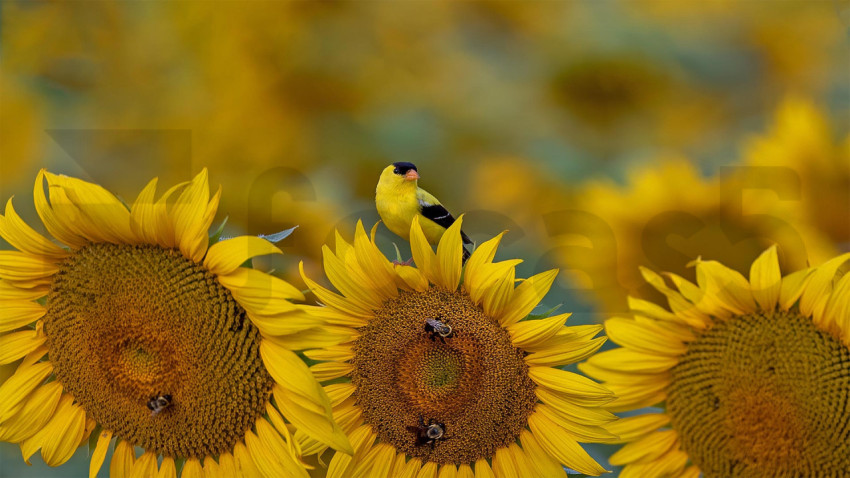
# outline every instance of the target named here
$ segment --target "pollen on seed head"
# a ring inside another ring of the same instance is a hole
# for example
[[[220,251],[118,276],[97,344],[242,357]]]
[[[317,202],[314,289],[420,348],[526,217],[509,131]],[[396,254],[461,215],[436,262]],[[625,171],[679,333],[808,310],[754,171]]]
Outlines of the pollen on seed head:
[[[385,302],[373,321],[361,330],[361,335],[354,345],[352,382],[357,388],[354,398],[363,411],[364,420],[374,428],[381,439],[410,456],[438,463],[468,463],[493,456],[498,448],[513,444],[525,426],[536,402],[535,385],[528,375],[523,352],[512,345],[509,335],[496,321],[486,315],[466,296],[460,293],[432,289],[424,292],[402,294]],[[439,423],[446,431],[433,447],[417,443],[415,431],[421,416],[426,423]],[[428,318],[439,317],[452,326],[452,334],[444,340],[434,340],[424,328]]]
[[[740,477],[761,476],[843,476],[850,472],[850,409],[847,405],[850,386],[850,351],[831,335],[818,329],[810,319],[795,312],[770,312],[737,317],[717,324],[693,342],[672,371],[667,404],[673,426],[680,437],[683,449],[706,476]]]
[[[212,274],[175,251],[153,246],[94,244],[80,249],[64,262],[51,285],[44,322],[50,359],[58,380],[104,429],[112,430],[115,435],[147,450],[173,457],[207,457],[230,451],[263,412],[273,384],[259,354],[259,331],[248,321],[242,308]],[[153,397],[169,396],[168,405],[153,415],[148,405]]]

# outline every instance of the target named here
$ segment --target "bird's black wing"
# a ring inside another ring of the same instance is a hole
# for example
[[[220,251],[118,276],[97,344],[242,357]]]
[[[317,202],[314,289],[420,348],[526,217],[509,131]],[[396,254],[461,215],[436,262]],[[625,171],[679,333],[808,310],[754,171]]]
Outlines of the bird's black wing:
[[[421,208],[421,215],[446,228],[450,227],[455,222],[455,218],[441,205],[424,204],[423,202],[420,202]],[[472,244],[471,239],[466,234],[461,231],[461,236],[464,244]]]
[[[422,215],[442,226],[448,229],[455,221],[455,219],[449,211],[444,208],[442,204],[424,204],[420,202],[422,209]],[[460,235],[464,244],[472,244],[472,240],[461,230]]]

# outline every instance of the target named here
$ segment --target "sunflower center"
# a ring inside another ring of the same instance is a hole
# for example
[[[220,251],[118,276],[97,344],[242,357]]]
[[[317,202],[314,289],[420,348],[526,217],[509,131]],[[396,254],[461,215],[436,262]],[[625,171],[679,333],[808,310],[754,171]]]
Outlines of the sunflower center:
[[[229,451],[262,414],[273,383],[259,356],[259,333],[232,296],[207,270],[182,256],[179,252],[154,246],[95,244],[80,249],[62,265],[50,288],[45,326],[51,363],[60,382],[104,429],[112,430],[115,435],[145,449],[173,457],[206,457]],[[157,397],[171,396],[166,405],[155,406]]]
[[[486,315],[466,296],[460,293],[431,289],[425,292],[405,293],[385,302],[373,321],[361,330],[362,335],[354,344],[352,383],[356,386],[355,399],[363,411],[364,420],[374,428],[381,439],[408,455],[439,463],[466,463],[492,456],[496,449],[512,444],[526,425],[536,401],[535,386],[529,377],[522,351],[514,347],[507,332],[495,321]],[[451,326],[451,333],[444,337],[432,328],[426,328],[428,318]],[[445,434],[431,442],[427,434],[428,424],[439,424]]]
[[[691,344],[680,362],[673,370],[667,406],[675,429],[680,433],[683,448],[707,477],[794,476],[836,476],[850,471],[850,351],[831,335],[816,328],[811,319],[794,312],[768,312],[738,317],[718,324]]]

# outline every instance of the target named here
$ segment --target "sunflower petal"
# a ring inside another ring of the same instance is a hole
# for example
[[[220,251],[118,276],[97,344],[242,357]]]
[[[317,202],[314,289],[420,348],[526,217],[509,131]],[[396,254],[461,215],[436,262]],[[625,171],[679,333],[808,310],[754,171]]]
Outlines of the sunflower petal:
[[[157,455],[151,451],[147,451],[136,461],[130,474],[131,478],[149,478],[155,476],[157,472]]]
[[[265,340],[260,343],[260,352],[267,369],[278,385],[274,390],[281,411],[288,420],[309,436],[333,448],[351,454],[353,450],[344,433],[333,420],[330,401],[323,389],[316,380],[305,363],[294,353]]]
[[[25,330],[23,331],[15,332],[0,336],[0,364],[7,364],[15,361],[23,357],[37,348],[44,343],[46,339],[43,335],[39,336],[37,330]]]
[[[195,457],[191,457],[193,458],[189,458],[185,461],[180,474],[181,478],[204,478],[203,468],[199,459]]]
[[[372,311],[337,294],[323,287],[306,276],[304,269],[303,261],[299,263],[299,268],[302,278],[308,287],[324,305],[342,311],[346,312],[356,317],[369,318],[373,316]]]
[[[91,457],[89,471],[89,478],[96,478],[97,475],[105,459],[107,451],[112,439],[113,433],[107,430],[102,430],[98,438],[97,443]]]
[[[472,469],[469,464],[464,463],[458,466],[456,478],[474,478],[474,473]]]
[[[437,478],[439,469],[439,465],[437,463],[428,461],[424,464],[415,478]]]
[[[501,317],[497,318],[504,327],[515,323],[519,321],[529,314],[540,302],[548,292],[558,274],[558,270],[554,269],[534,275],[525,280],[515,289],[510,303],[505,307],[505,311]]]
[[[431,246],[426,239],[419,223],[419,214],[413,218],[410,230],[410,243],[412,255],[417,267],[431,283],[440,284],[439,267],[437,263],[437,258]]]
[[[360,458],[370,450],[376,436],[369,425],[362,425],[351,433],[350,439],[354,452],[353,454],[338,452],[335,453],[328,468],[327,478],[348,478],[354,470],[355,462],[354,457]]]
[[[520,435],[523,450],[527,455],[532,466],[537,472],[537,477],[554,478],[566,477],[566,474],[562,466],[553,459],[541,446],[538,441],[530,431],[523,430]]]
[[[508,448],[503,447],[497,449],[492,459],[492,468],[496,476],[500,478],[520,478],[514,465],[513,458]]]
[[[775,245],[769,248],[760,255],[752,264],[750,270],[750,281],[753,296],[762,310],[773,310],[778,302],[779,298],[782,280],[778,259],[777,250]]]
[[[0,425],[0,441],[19,443],[39,432],[52,418],[62,395],[62,385],[55,381],[46,384],[39,388],[29,395],[18,412]]]
[[[639,323],[633,319],[615,317],[605,321],[606,334],[615,342],[624,347],[651,354],[661,354],[673,356],[677,356],[686,352],[687,348],[681,339],[667,329],[662,327],[644,323]]]
[[[756,310],[756,306],[749,283],[746,278],[738,272],[716,261],[708,261],[696,260],[697,280],[701,288],[711,297],[720,302],[733,313],[740,314],[752,313]]]
[[[474,471],[475,473],[475,478],[496,478],[486,459],[480,457],[475,463]]]
[[[657,430],[670,422],[670,417],[665,414],[648,413],[620,419],[607,425],[608,430],[613,434],[619,437],[619,443],[626,443],[634,441]]]
[[[467,261],[465,276],[465,282],[474,282],[478,280],[478,276],[482,267],[490,263],[494,260],[497,249],[506,231],[504,231],[491,239],[486,241],[478,246]]]
[[[286,472],[284,476],[300,477],[304,478],[308,477],[307,470],[292,453],[276,430],[265,419],[260,419],[255,422],[257,434],[266,451],[265,456],[270,452],[273,457],[277,460],[281,468]]]
[[[358,220],[355,233],[354,245],[356,260],[360,267],[369,279],[376,286],[376,292],[379,296],[388,298],[397,296],[398,290],[392,265],[369,238],[364,229],[361,221]]]
[[[24,221],[20,217],[14,209],[11,197],[6,204],[5,216],[0,215],[0,236],[16,249],[33,256],[40,257],[45,257],[53,259],[62,259],[68,256],[68,252],[52,242],[34,230]]]
[[[512,342],[516,348],[521,348],[537,345],[554,336],[559,330],[563,329],[566,321],[571,315],[571,313],[567,313],[546,318],[534,320],[527,320],[511,324],[505,327],[511,336]]]
[[[0,310],[0,332],[7,332],[21,327],[36,321],[46,314],[46,309],[38,303],[27,301],[4,301],[3,307]]]
[[[824,309],[822,322],[828,326],[832,324],[838,327],[845,339],[845,343],[848,343],[848,332],[850,332],[850,273],[846,273],[837,283]]]
[[[53,369],[52,365],[48,362],[41,362],[18,370],[0,386],[0,425],[22,408],[25,400],[30,393],[34,390],[52,373]]]
[[[561,463],[570,468],[588,475],[597,476],[607,471],[594,461],[566,431],[546,417],[538,413],[533,413],[528,420],[529,427],[543,449]]]
[[[261,255],[282,254],[281,250],[269,241],[256,236],[241,236],[222,241],[210,246],[204,261],[206,268],[216,275],[226,275],[233,272],[249,259]]]
[[[529,376],[534,382],[540,386],[567,396],[586,399],[597,400],[602,403],[609,401],[614,398],[613,393],[606,388],[587,378],[569,371],[548,367],[530,366],[528,372]]]
[[[98,236],[107,242],[118,244],[134,243],[138,242],[130,227],[130,213],[123,203],[110,192],[101,186],[72,177],[58,176],[46,173],[46,177],[49,185],[57,185],[61,188],[80,213],[83,220],[78,227],[89,237],[94,237]],[[56,190],[51,187],[51,197]]]
[[[673,430],[665,430],[652,433],[625,445],[608,459],[612,465],[619,466],[632,463],[646,463],[657,459],[664,454],[674,446],[678,439],[677,433]]]
[[[46,171],[42,168],[38,174],[35,182],[33,194],[36,211],[41,219],[47,230],[52,236],[65,244],[74,248],[79,248],[88,243],[87,239],[72,228],[67,218],[60,219],[61,216],[56,212],[48,201],[47,196],[44,190],[44,184]]]
[[[69,405],[65,407],[60,403],[53,418],[44,428],[51,430],[41,444],[41,455],[46,464],[54,467],[63,464],[71,457],[81,441],[85,428],[86,419],[84,410],[76,405]]]
[[[262,475],[256,464],[250,454],[245,444],[241,442],[237,442],[234,446],[234,458],[237,470],[237,472],[246,478],[260,478]]]
[[[780,290],[779,304],[782,310],[789,310],[800,297],[811,279],[814,269],[810,268],[794,272],[782,278]]]
[[[827,301],[832,291],[836,273],[841,266],[850,259],[850,253],[846,253],[836,257],[817,267],[815,269],[800,298],[800,310],[804,315],[813,317],[816,325],[823,325],[823,311],[826,306]]]
[[[304,297],[302,293],[288,282],[259,270],[241,267],[227,275],[217,277],[219,282],[231,292],[236,300],[247,310],[267,314],[277,311],[290,311],[295,308],[287,301],[292,300],[304,301]]]
[[[50,260],[44,259],[16,251],[0,251],[0,279],[12,281],[29,281],[37,279],[41,279],[52,276],[59,270],[59,265]]]
[[[437,256],[439,284],[447,290],[453,291],[457,289],[460,282],[461,274],[463,265],[462,261],[463,251],[463,247],[461,239],[461,227],[464,215],[460,215],[457,219],[446,231],[442,236],[438,244],[436,256]]]

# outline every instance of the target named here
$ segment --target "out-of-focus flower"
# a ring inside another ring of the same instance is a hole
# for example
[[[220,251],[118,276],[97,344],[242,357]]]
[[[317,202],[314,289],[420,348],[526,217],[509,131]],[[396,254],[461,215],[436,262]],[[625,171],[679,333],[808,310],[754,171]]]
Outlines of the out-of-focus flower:
[[[784,266],[795,269],[805,267],[808,259],[822,260],[834,251],[833,245],[820,233],[804,222],[797,222],[777,212],[776,195],[782,195],[786,177],[781,171],[775,178],[772,171],[750,170],[733,170],[710,179],[703,179],[689,161],[671,160],[633,173],[626,187],[600,182],[586,186],[573,207],[595,218],[599,224],[584,231],[575,231],[594,246],[591,251],[586,248],[564,249],[561,259],[564,264],[584,272],[594,281],[589,286],[607,312],[625,311],[625,292],[641,297],[652,293],[637,273],[639,265],[659,268],[692,278],[694,273],[683,265],[697,257],[720,260],[736,271],[746,271],[753,259],[768,245],[782,245]],[[751,188],[756,194],[747,194]]]
[[[340,294],[321,287],[305,276],[308,285],[326,306],[315,313],[326,317],[328,330],[340,334],[339,343],[304,352],[308,357],[321,362],[310,367],[321,381],[335,381],[325,386],[334,406],[334,415],[356,448],[353,457],[337,452],[329,463],[328,476],[456,476],[461,477],[566,476],[562,465],[593,476],[605,472],[577,442],[605,442],[614,439],[605,429],[612,417],[600,407],[614,398],[609,392],[586,378],[558,368],[596,352],[605,338],[593,338],[600,328],[596,325],[564,327],[568,314],[523,321],[548,291],[556,274],[551,270],[525,279],[515,288],[515,260],[492,262],[502,235],[481,244],[462,268],[461,217],[442,236],[435,255],[415,218],[411,227],[411,247],[417,267],[393,264],[380,251],[359,222],[352,244],[337,236],[334,251],[325,246],[325,272]],[[301,441],[305,453],[324,448],[307,439]]]
[[[2,112],[0,118],[0,192],[5,184],[13,184],[21,179],[21,173],[25,170],[25,166],[37,163],[43,155],[43,151],[40,136],[44,128],[44,113],[42,100],[31,91],[4,75],[0,75],[0,108]]]
[[[804,269],[782,276],[775,246],[770,248],[753,261],[748,278],[716,261],[696,261],[697,284],[669,272],[666,279],[648,269],[641,270],[648,283],[667,298],[669,310],[655,303],[630,297],[631,317],[614,317],[605,322],[607,335],[622,347],[597,354],[579,366],[582,371],[602,381],[618,395],[608,408],[621,413],[660,405],[661,410],[639,412],[610,425],[624,446],[609,458],[613,465],[626,465],[619,476],[649,478],[668,476],[715,476],[734,477],[795,475],[824,476],[850,471],[850,428],[835,425],[849,422],[850,414],[845,404],[850,375],[850,274],[837,272],[850,258],[850,253],[838,256],[817,267]]]
[[[219,205],[220,191],[210,198],[206,169],[189,182],[173,187],[156,200],[156,178],[147,185],[129,209],[116,196],[94,184],[41,171],[34,187],[35,207],[50,235],[68,246],[62,248],[30,228],[16,213],[10,200],[0,220],[0,235],[18,250],[0,252],[0,332],[0,363],[20,362],[17,371],[0,386],[0,440],[19,443],[25,461],[38,451],[49,466],[59,466],[92,436],[91,476],[97,474],[114,439],[115,448],[110,466],[110,476],[178,476],[175,460],[186,459],[180,475],[193,478],[206,473],[235,477],[238,469],[247,476],[307,476],[284,417],[306,435],[333,448],[352,453],[347,437],[332,420],[329,399],[294,350],[305,344],[299,338],[315,331],[322,321],[289,300],[304,300],[302,293],[287,282],[242,265],[254,256],[281,253],[277,247],[258,237],[242,236],[209,245],[208,231]],[[145,451],[137,459],[134,447]]]
[[[811,103],[798,98],[789,98],[777,111],[774,125],[767,135],[751,139],[745,151],[745,164],[757,167],[770,167],[791,168],[797,175],[789,179],[795,180],[800,200],[793,201],[788,209],[797,221],[807,221],[829,236],[835,243],[850,247],[850,136],[836,140],[824,115]]]

